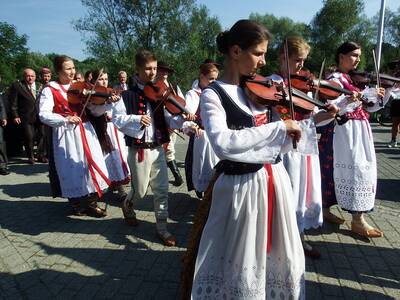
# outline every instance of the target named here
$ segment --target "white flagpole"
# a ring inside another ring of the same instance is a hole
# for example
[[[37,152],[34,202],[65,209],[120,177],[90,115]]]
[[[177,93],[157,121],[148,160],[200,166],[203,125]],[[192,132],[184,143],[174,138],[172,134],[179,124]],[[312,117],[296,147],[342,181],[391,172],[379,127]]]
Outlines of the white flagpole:
[[[386,0],[381,0],[381,5],[379,22],[378,35],[377,43],[376,48],[376,56],[378,68],[380,67],[381,58],[381,54],[383,38],[384,20],[385,8]]]

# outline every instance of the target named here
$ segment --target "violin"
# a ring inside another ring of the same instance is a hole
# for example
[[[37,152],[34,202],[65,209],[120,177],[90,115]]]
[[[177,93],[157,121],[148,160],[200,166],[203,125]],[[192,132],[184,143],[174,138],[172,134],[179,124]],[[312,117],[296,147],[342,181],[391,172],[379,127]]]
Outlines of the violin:
[[[243,77],[241,85],[244,88],[246,95],[254,102],[261,105],[272,105],[270,106],[281,105],[287,107],[289,104],[288,89],[281,84],[276,83],[271,80],[269,80],[262,76],[258,75],[250,78]],[[323,109],[326,109],[326,105],[322,102],[313,99],[300,90],[293,88],[292,93],[293,104],[296,112],[306,114],[312,112],[316,106]]]
[[[144,94],[150,101],[159,102],[164,105],[167,111],[173,115],[176,115],[184,113],[188,115],[192,114],[186,109],[186,102],[183,98],[176,94],[174,90],[166,85],[164,79],[160,79],[155,82],[149,82],[145,85],[143,90]]]
[[[114,95],[118,95],[122,92],[119,90],[114,90],[114,89],[101,86],[93,86],[93,84],[86,82],[73,82],[67,91],[67,101],[73,104],[77,104],[84,103],[90,94],[90,103],[97,105],[101,105],[108,101]]]
[[[291,74],[291,83],[293,87],[305,93],[311,92],[315,93],[318,89],[319,98],[326,100],[332,100],[338,98],[341,94],[350,95],[354,94],[349,90],[342,88],[339,83],[332,80],[320,80],[316,79],[314,75],[307,71],[303,71],[299,74]]]
[[[349,74],[355,86],[362,90],[372,84],[377,84],[377,78],[376,73],[371,73],[363,71],[358,71],[354,70],[350,72],[349,73]],[[399,83],[400,83],[400,78],[391,76],[386,74],[379,73],[380,82],[380,86],[386,89],[386,88],[390,88]]]

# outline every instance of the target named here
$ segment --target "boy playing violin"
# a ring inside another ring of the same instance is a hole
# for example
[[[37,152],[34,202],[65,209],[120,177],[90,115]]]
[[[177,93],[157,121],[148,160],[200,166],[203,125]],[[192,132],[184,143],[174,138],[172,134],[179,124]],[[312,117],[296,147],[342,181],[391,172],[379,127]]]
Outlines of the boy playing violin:
[[[176,238],[167,229],[168,207],[168,178],[166,161],[162,144],[170,142],[168,128],[172,124],[167,124],[172,118],[158,102],[154,102],[145,96],[143,90],[146,83],[154,81],[157,73],[157,60],[154,54],[146,50],[142,50],[136,54],[135,59],[137,73],[134,77],[127,91],[122,92],[122,101],[116,102],[113,112],[113,122],[125,135],[126,143],[128,147],[128,162],[132,176],[131,184],[132,190],[121,206],[126,222],[136,227],[138,223],[134,209],[134,203],[145,196],[149,184],[154,194],[153,199],[157,233],[166,246],[176,246]]]

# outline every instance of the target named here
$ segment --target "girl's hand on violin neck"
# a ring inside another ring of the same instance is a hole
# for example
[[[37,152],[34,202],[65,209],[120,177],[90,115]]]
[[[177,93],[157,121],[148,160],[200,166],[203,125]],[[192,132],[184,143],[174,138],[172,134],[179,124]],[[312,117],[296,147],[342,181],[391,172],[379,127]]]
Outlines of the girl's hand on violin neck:
[[[293,120],[289,119],[284,121],[286,127],[287,135],[291,137],[297,141],[297,142],[300,140],[301,136],[301,130],[300,126]]]
[[[183,113],[183,116],[184,120],[189,121],[195,121],[197,119],[196,115],[192,114],[189,114]]]
[[[379,88],[377,88],[377,95],[382,98],[385,96],[385,89],[381,87]]]
[[[353,95],[349,96],[348,97],[348,103],[351,103],[361,100],[362,94],[356,91],[353,91]]]
[[[327,104],[326,107],[328,113],[333,117],[338,113],[340,109],[334,104]]]
[[[120,100],[120,96],[118,95],[113,93],[109,99],[110,102],[112,103],[116,102]]]
[[[75,124],[79,124],[81,121],[80,117],[76,116],[67,116],[66,119],[68,123]]]
[[[144,115],[141,117],[140,124],[143,126],[147,127],[151,125],[151,117],[147,115]]]

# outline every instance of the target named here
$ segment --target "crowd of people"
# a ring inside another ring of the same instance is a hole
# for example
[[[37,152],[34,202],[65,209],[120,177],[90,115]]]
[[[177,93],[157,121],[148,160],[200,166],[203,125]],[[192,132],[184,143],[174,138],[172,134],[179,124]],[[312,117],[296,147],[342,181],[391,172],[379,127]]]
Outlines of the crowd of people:
[[[379,87],[359,89],[349,75],[359,65],[362,48],[355,42],[344,42],[336,51],[336,67],[326,79],[333,81],[346,92],[321,104],[314,101],[320,89],[306,91],[308,95],[291,88],[292,76],[310,76],[302,68],[312,48],[299,36],[287,37],[279,49],[279,71],[266,77],[257,76],[258,70],[265,65],[270,34],[262,25],[250,20],[241,20],[217,36],[218,51],[224,56],[223,66],[208,58],[199,67],[199,75],[186,95],[168,78],[175,70],[148,50],[139,50],[135,57],[135,74],[128,79],[127,73],[121,70],[118,75],[119,83],[109,88],[107,71],[94,69],[83,74],[76,71],[73,60],[67,56],[56,56],[54,60],[55,81],[48,67],[41,70],[41,82],[37,84],[35,72],[28,68],[24,70],[23,80],[15,82],[10,88],[7,99],[9,116],[1,100],[0,173],[5,176],[9,173],[2,129],[12,123],[14,132],[21,131],[28,163],[33,164],[38,161],[49,164],[49,177],[53,196],[67,198],[74,215],[101,218],[108,214],[98,204],[107,189],[117,193],[121,201],[122,214],[128,226],[138,226],[135,208],[138,200],[144,198],[150,185],[152,191],[157,235],[166,246],[175,246],[178,240],[168,229],[168,168],[174,177],[173,186],[183,185],[183,178],[176,163],[174,144],[178,135],[185,134],[190,136],[185,162],[185,175],[188,191],[194,190],[200,202],[185,256],[182,277],[182,293],[185,298],[206,299],[256,299],[273,298],[304,299],[305,255],[315,259],[320,257],[320,252],[304,240],[304,230],[321,226],[324,221],[342,225],[345,220],[329,211],[333,204],[352,215],[351,231],[363,237],[376,238],[383,236],[383,231],[368,224],[364,216],[374,209],[377,178],[377,164],[368,113],[381,109],[381,103],[400,98],[399,87],[386,89]],[[395,147],[400,118],[397,100],[393,100],[393,135],[389,147]],[[398,64],[392,69],[395,76],[400,68]],[[127,192],[123,186],[129,183],[131,189]],[[290,101],[292,94],[300,102]],[[281,100],[272,99],[280,94]]]

